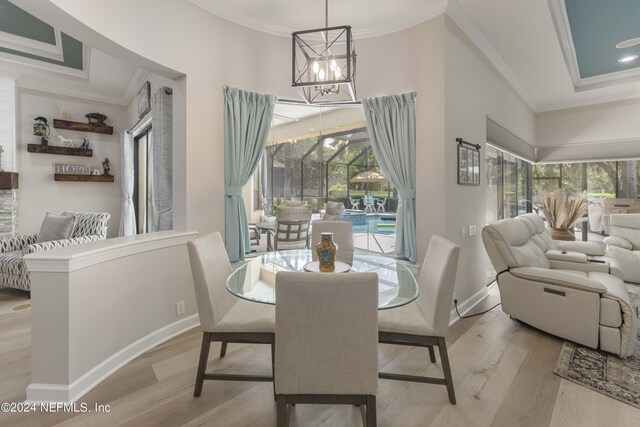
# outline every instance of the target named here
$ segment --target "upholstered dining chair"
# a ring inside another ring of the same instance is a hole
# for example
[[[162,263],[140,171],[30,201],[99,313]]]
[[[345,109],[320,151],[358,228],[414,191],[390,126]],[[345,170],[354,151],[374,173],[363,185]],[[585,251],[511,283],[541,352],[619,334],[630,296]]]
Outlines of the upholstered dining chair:
[[[244,375],[232,374],[206,373],[209,351],[211,342],[221,342],[220,357],[225,357],[228,343],[271,344],[272,362],[273,366],[275,322],[275,308],[271,305],[254,303],[236,298],[225,289],[225,280],[233,270],[226,253],[223,241],[218,232],[212,232],[198,237],[187,243],[198,309],[203,336],[194,392],[195,398],[201,395],[204,380],[265,381],[273,381],[273,376]]]
[[[317,261],[317,254],[314,247],[321,241],[321,233],[326,232],[332,232],[334,243],[338,246],[338,250],[336,254],[336,259],[350,264],[353,262],[354,246],[354,239],[352,229],[352,223],[349,221],[314,221],[312,224],[312,237],[311,242],[312,258]]]
[[[350,404],[363,406],[366,426],[376,426],[376,403],[378,367],[377,344],[378,279],[376,273],[350,273],[349,283],[346,287],[341,273],[305,273],[280,271],[276,276],[276,329],[275,380],[277,407],[277,427],[285,427],[288,423],[288,405],[300,403],[333,404]]]
[[[380,310],[379,315],[379,343],[405,345],[428,348],[431,362],[436,362],[433,346],[437,346],[439,350],[442,369],[445,378],[436,378],[388,373],[380,373],[380,378],[446,385],[449,399],[452,404],[456,403],[454,388],[445,339],[448,333],[449,321],[459,254],[459,247],[441,236],[433,236],[431,240],[424,260],[419,278],[420,292],[418,299],[410,304],[390,310]]]

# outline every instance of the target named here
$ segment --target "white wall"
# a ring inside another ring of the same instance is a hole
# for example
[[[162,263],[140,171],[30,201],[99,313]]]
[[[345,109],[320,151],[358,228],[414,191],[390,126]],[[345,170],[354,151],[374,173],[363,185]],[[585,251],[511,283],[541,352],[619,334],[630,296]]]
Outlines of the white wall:
[[[152,99],[153,96],[160,87],[165,86],[173,88],[173,80],[151,73],[148,73],[145,81],[150,81],[150,94]],[[139,118],[137,108],[137,98],[134,94],[126,108],[126,120],[124,128],[128,129],[138,122]]]
[[[19,230],[21,234],[37,233],[44,217],[47,212],[58,213],[67,210],[110,213],[108,236],[112,237],[118,234],[121,205],[120,162],[120,134],[126,122],[126,111],[124,107],[98,103],[19,88],[17,108],[17,160],[19,176]],[[59,145],[58,135],[73,139],[75,144],[80,143],[83,137],[88,136],[94,157],[86,157],[31,153],[27,152],[27,144],[39,142],[39,137],[33,135],[33,119],[38,116],[46,117],[51,128],[49,145]],[[53,175],[53,163],[91,164],[93,168],[102,170],[102,160],[109,158],[111,166],[111,174],[115,176],[115,183],[91,182],[55,182]],[[58,129],[53,128],[53,118],[61,118],[60,112],[64,108],[69,114],[68,120],[86,122],[85,113],[100,112],[108,117],[106,123],[114,127],[114,135],[106,135]]]
[[[532,111],[451,19],[446,18],[445,50],[446,60],[446,100],[445,107],[446,129],[443,144],[446,148],[445,162],[446,166],[445,188],[446,200],[446,220],[445,235],[461,247],[461,256],[456,284],[457,297],[459,301],[465,301],[484,287],[486,254],[481,239],[481,230],[486,220],[486,120],[487,116],[525,141],[531,143],[535,140],[535,118]],[[465,186],[457,184],[457,137],[481,145],[481,186]],[[461,228],[476,225],[479,233],[475,236],[461,239]]]
[[[631,158],[640,158],[640,100],[636,99],[541,113],[536,116],[536,144],[538,148],[537,160],[546,162],[559,161],[599,160]]]
[[[2,160],[1,166],[5,171],[12,172],[16,171],[15,158],[15,129],[16,121],[15,117],[16,109],[15,83],[13,80],[0,77],[0,145],[3,149]]]

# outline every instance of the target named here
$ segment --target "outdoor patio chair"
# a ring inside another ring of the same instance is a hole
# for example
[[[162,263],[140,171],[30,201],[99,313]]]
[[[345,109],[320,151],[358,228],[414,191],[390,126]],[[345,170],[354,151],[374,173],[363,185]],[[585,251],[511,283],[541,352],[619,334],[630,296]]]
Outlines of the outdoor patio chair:
[[[271,231],[274,250],[301,249],[309,248],[309,237],[310,225],[312,214],[311,206],[297,206],[293,207],[287,206],[278,208],[276,219],[275,229]]]
[[[374,200],[373,196],[369,195],[365,195],[364,198],[364,204],[365,208],[364,211],[373,213],[375,211],[374,206]]]
[[[378,198],[376,202],[377,212],[386,212],[385,207],[385,203],[386,205],[387,198],[385,197],[386,198],[379,199]]]
[[[349,197],[351,198],[349,198],[351,205],[351,209],[359,210],[359,206],[360,202],[358,198]]]

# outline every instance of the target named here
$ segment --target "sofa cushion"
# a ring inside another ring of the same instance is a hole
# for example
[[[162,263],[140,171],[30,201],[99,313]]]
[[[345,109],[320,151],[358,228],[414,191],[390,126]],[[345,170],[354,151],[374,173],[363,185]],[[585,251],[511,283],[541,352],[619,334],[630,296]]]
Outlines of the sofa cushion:
[[[23,261],[23,255],[21,249],[20,251],[16,251],[4,253],[0,254],[0,274],[7,275],[20,275],[25,267]]]
[[[612,236],[619,236],[625,239],[633,245],[633,249],[640,249],[640,214],[615,214],[610,216],[609,234]]]
[[[43,242],[67,239],[72,235],[75,220],[75,216],[57,215],[47,213],[43,221],[37,238],[37,242]]]
[[[108,221],[110,218],[110,214],[108,213],[80,212],[66,211],[61,213],[62,216],[71,216],[75,217],[75,223],[71,237],[82,237],[92,235],[98,235],[102,239],[106,239],[108,225]]]

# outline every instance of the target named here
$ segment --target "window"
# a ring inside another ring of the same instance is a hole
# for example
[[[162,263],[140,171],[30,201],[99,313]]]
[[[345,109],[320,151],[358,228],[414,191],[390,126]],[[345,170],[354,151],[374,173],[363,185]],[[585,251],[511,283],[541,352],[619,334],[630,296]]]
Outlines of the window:
[[[133,195],[134,207],[136,214],[136,228],[138,234],[147,233],[151,231],[151,225],[153,222],[152,193],[151,170],[151,155],[152,129],[149,127],[136,135],[134,139],[134,190]]]
[[[342,220],[352,221],[356,248],[390,254],[394,252],[395,238],[395,214],[398,202],[397,191],[381,173],[370,144],[362,107],[328,107],[276,104],[274,114],[274,121],[262,161],[264,182],[264,203],[267,215],[275,215],[278,206],[288,200],[305,200],[312,208],[314,219],[319,219],[327,201],[342,202],[346,210]],[[254,210],[263,207],[253,201]]]

